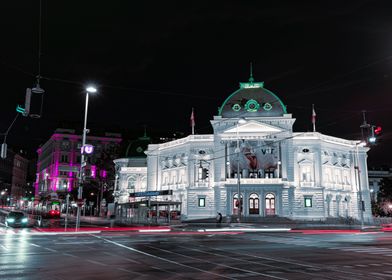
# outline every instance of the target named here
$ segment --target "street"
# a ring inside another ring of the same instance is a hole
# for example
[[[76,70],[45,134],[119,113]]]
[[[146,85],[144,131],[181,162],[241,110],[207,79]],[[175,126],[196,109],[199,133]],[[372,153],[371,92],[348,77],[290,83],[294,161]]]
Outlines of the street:
[[[118,232],[110,232],[74,234],[53,234],[32,232],[32,229],[10,229],[0,228],[0,279],[358,279],[392,279],[392,232],[363,232],[359,233],[345,232],[332,233],[313,231],[270,233],[219,232],[189,231],[174,231],[162,233]]]

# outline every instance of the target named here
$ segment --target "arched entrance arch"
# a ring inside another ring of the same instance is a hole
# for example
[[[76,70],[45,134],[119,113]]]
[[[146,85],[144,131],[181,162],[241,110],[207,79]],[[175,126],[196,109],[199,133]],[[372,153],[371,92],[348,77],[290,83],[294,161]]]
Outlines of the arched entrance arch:
[[[259,213],[259,196],[255,193],[251,193],[249,197],[249,214],[252,215],[258,215]]]
[[[235,193],[233,196],[233,202],[232,207],[233,211],[233,215],[238,215],[239,202],[238,199],[238,193]],[[241,214],[243,211],[243,197],[241,193]]]
[[[275,194],[271,193],[267,193],[265,197],[265,212],[266,216],[273,215],[275,215]]]

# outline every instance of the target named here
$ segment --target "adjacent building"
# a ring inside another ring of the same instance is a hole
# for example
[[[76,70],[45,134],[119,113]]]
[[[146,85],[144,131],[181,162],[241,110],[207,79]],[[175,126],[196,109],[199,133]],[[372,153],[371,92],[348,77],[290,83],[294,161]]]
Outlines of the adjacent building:
[[[363,220],[368,223],[372,221],[367,169],[367,147],[360,146],[359,141],[342,139],[317,132],[293,132],[293,125],[295,120],[279,97],[264,87],[264,82],[254,82],[252,76],[248,83],[240,83],[240,88],[229,96],[222,104],[217,115],[211,121],[214,134],[204,135],[192,135],[179,139],[160,144],[150,144],[145,152],[147,156],[147,168],[139,171],[134,170],[127,166],[122,166],[117,174],[118,178],[116,198],[119,207],[125,207],[129,202],[133,192],[146,191],[146,195],[165,192],[172,195],[140,197],[140,201],[170,201],[172,206],[180,204],[182,218],[186,220],[212,218],[219,212],[226,216],[239,217],[245,220],[269,216],[277,216],[300,220],[324,220],[330,217],[352,217],[359,220],[361,216],[360,209],[363,204]],[[124,175],[125,170],[147,176],[146,184],[140,184],[139,190],[132,176]],[[124,160],[117,160],[116,165],[127,164]],[[131,168],[146,168],[143,166],[134,166]]]
[[[21,200],[27,197],[26,192],[28,189],[27,180],[29,161],[25,156],[24,151],[17,152],[17,153],[10,149],[7,149],[7,157],[4,159],[0,159],[0,188],[1,196],[0,200],[2,205],[6,205],[19,206]]]
[[[38,155],[37,166],[37,174],[35,186],[36,201],[42,201],[58,198],[59,194],[67,193],[78,187],[78,181],[80,168],[81,154],[82,136],[75,134],[75,130],[71,129],[56,129],[55,133],[50,138],[50,139],[37,150]],[[93,153],[87,157],[87,164],[84,170],[86,178],[93,180],[99,177],[104,179],[107,175],[107,170],[103,168],[102,160],[108,159],[112,156],[118,154],[121,141],[121,135],[116,133],[105,133],[104,136],[87,136],[87,144],[93,145],[94,149]]]
[[[375,202],[377,201],[377,197],[380,190],[381,185],[381,181],[384,179],[392,178],[392,168],[369,168],[368,173],[369,186],[371,198],[372,201]]]

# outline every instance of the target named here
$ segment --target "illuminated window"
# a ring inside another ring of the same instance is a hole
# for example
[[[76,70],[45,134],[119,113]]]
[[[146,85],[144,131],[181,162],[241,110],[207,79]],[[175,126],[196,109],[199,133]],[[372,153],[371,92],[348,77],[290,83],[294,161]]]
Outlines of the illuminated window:
[[[133,190],[134,192],[135,188],[136,180],[134,177],[130,177],[128,180],[128,182],[127,186],[128,190]]]
[[[311,182],[312,180],[311,176],[312,174],[312,169],[310,165],[303,165],[305,166],[301,166],[301,181],[306,182]]]
[[[245,105],[245,109],[249,112],[257,112],[260,106],[260,104],[255,100],[251,99],[247,101]]]
[[[238,104],[234,104],[232,108],[233,110],[237,112],[241,109],[241,105]]]
[[[269,103],[265,103],[263,107],[264,110],[269,111],[272,109],[272,105]]]
[[[312,198],[310,197],[306,197],[304,198],[305,200],[304,201],[305,207],[312,207]]]
[[[201,207],[205,207],[205,197],[199,197],[198,200],[198,206]]]

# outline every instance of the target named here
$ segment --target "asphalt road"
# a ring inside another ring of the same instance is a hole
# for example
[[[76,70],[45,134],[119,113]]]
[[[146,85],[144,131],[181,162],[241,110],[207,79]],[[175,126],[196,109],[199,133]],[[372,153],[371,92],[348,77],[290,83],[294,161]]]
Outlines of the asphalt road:
[[[1,229],[0,237],[0,279],[158,279],[331,279],[392,279],[392,233],[328,234],[282,233],[215,233],[189,232],[153,233],[107,232],[99,234],[74,234],[50,235],[38,233],[32,234],[30,229]]]

